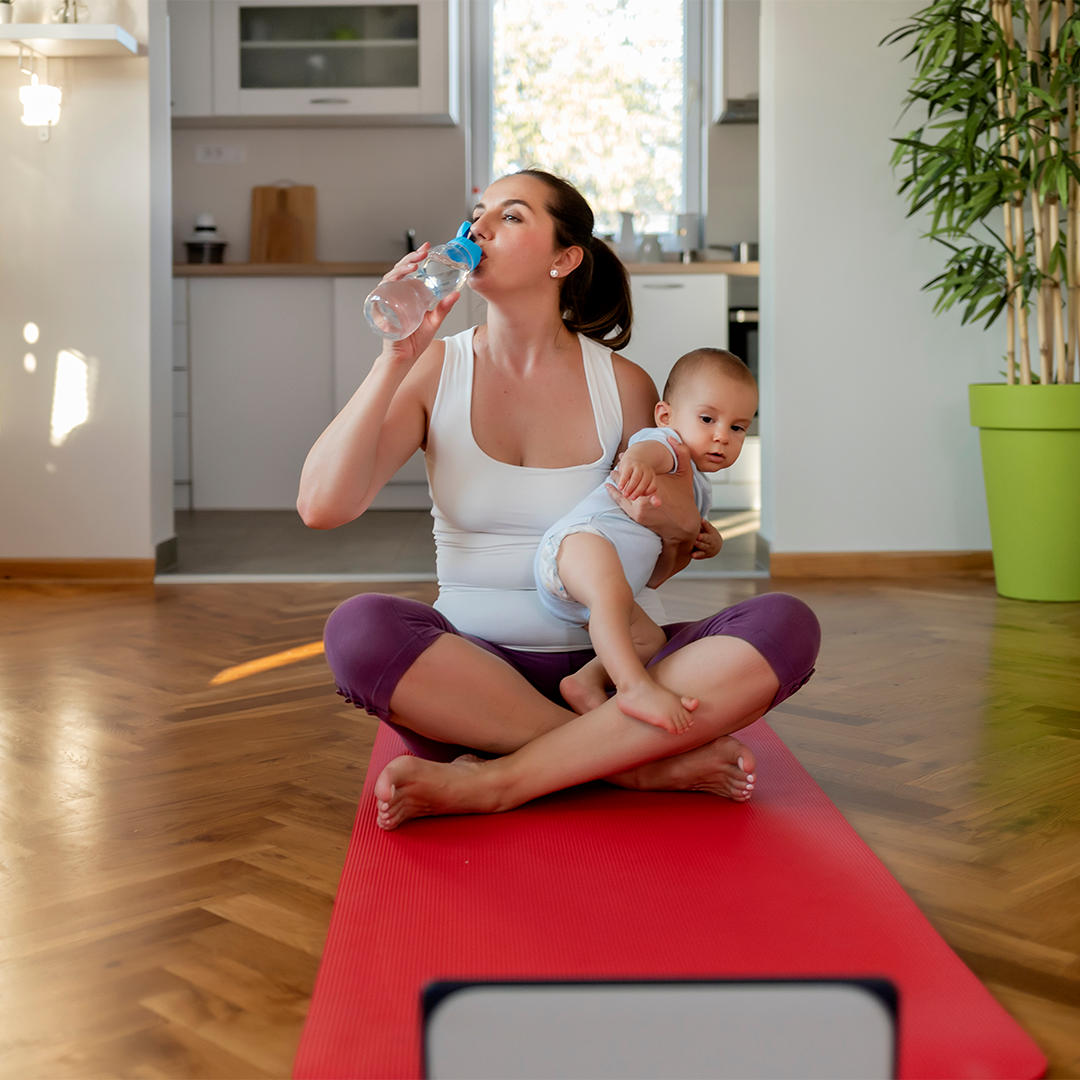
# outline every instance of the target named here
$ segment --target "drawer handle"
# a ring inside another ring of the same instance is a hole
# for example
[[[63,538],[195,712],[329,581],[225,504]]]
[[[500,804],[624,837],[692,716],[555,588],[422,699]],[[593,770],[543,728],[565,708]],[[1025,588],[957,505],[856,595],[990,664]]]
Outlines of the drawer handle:
[[[343,98],[317,98],[308,100],[310,104],[320,104],[327,105],[346,104],[350,103],[349,99]]]
[[[643,287],[647,289],[657,289],[666,290],[681,289],[685,287],[685,285],[681,283],[667,283],[663,284],[644,284]]]

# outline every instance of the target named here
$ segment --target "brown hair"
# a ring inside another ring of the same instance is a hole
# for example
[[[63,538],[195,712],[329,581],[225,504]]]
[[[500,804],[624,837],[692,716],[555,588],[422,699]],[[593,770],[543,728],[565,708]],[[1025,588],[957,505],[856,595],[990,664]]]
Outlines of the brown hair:
[[[614,350],[625,347],[631,339],[632,307],[629,275],[624,265],[604,241],[594,236],[594,214],[587,201],[569,181],[532,165],[517,174],[535,178],[545,184],[549,191],[545,206],[555,223],[555,242],[561,249],[579,245],[583,252],[581,264],[563,279],[560,295],[564,323],[569,331],[585,335]]]
[[[662,399],[670,404],[672,395],[678,390],[679,386],[706,366],[712,367],[724,375],[757,389],[757,383],[744,361],[729,351],[711,347],[703,347],[692,351],[679,358],[671,369],[665,384]]]

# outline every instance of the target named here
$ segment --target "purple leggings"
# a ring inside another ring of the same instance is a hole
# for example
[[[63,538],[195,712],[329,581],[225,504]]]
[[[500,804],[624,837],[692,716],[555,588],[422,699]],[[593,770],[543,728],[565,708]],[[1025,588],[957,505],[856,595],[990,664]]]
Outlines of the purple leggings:
[[[343,698],[393,726],[419,757],[447,761],[468,749],[437,742],[391,723],[389,703],[398,682],[420,654],[445,633],[458,635],[506,661],[545,697],[566,708],[558,689],[562,678],[577,671],[595,655],[591,649],[567,652],[531,652],[507,649],[474,636],[461,633],[436,610],[418,601],[387,595],[372,593],[355,596],[342,604],[329,616],[324,635],[326,657]],[[812,676],[820,642],[820,627],[812,610],[799,599],[784,593],[764,593],[731,606],[704,620],[664,625],[668,643],[655,655],[649,666],[691,642],[714,635],[728,635],[747,641],[763,655],[781,683],[770,709],[793,694]]]

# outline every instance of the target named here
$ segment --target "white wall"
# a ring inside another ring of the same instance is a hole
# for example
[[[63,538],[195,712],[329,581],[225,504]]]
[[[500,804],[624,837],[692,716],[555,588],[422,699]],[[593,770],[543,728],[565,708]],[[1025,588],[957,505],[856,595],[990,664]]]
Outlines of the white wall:
[[[197,214],[210,211],[229,244],[225,254],[226,262],[248,261],[252,187],[285,179],[317,187],[317,260],[326,262],[398,260],[405,252],[404,230],[415,227],[418,239],[438,243],[450,238],[468,212],[462,196],[465,189],[465,139],[463,127],[400,128],[180,129],[173,132],[173,185],[175,254],[178,261],[186,259],[183,241],[189,237]],[[245,160],[237,164],[197,164],[196,148],[201,144],[240,146]]]
[[[166,522],[153,523],[151,503],[151,203],[149,62],[147,58],[70,60],[53,67],[64,92],[62,115],[48,142],[39,142],[37,130],[21,125],[18,87],[26,82],[13,59],[0,58],[0,158],[4,183],[0,213],[0,558],[150,558]],[[96,374],[90,417],[58,447],[50,446],[50,418],[57,353],[70,348],[89,357]],[[116,6],[139,27],[147,26],[147,0]],[[41,327],[41,338],[34,347],[23,342],[22,327],[31,320]],[[25,371],[22,357],[31,350],[37,358],[36,372]]]
[[[961,327],[959,313],[933,316],[933,297],[919,289],[942,269],[941,249],[920,238],[923,222],[907,219],[889,163],[893,137],[916,125],[911,115],[897,124],[912,65],[901,61],[903,47],[878,47],[879,40],[922,5],[920,0],[763,0],[760,159],[761,172],[763,532],[776,552],[989,549],[989,540],[976,431],[967,424],[967,383],[997,380],[1004,345],[1001,330]]]
[[[150,41],[153,48],[149,65],[150,159],[151,362],[150,417],[151,447],[151,533],[155,545],[174,537],[173,434],[172,246],[171,139],[167,12],[165,0],[149,0],[148,7]]]

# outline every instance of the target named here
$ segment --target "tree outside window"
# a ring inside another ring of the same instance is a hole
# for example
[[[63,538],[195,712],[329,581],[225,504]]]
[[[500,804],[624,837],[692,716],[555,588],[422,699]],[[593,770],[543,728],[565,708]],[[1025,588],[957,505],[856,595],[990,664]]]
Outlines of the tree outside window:
[[[495,0],[493,11],[493,173],[496,177],[534,163],[571,180],[586,195],[596,212],[599,232],[618,232],[620,211],[633,211],[638,232],[671,232],[672,215],[684,210],[685,84],[683,0]]]

